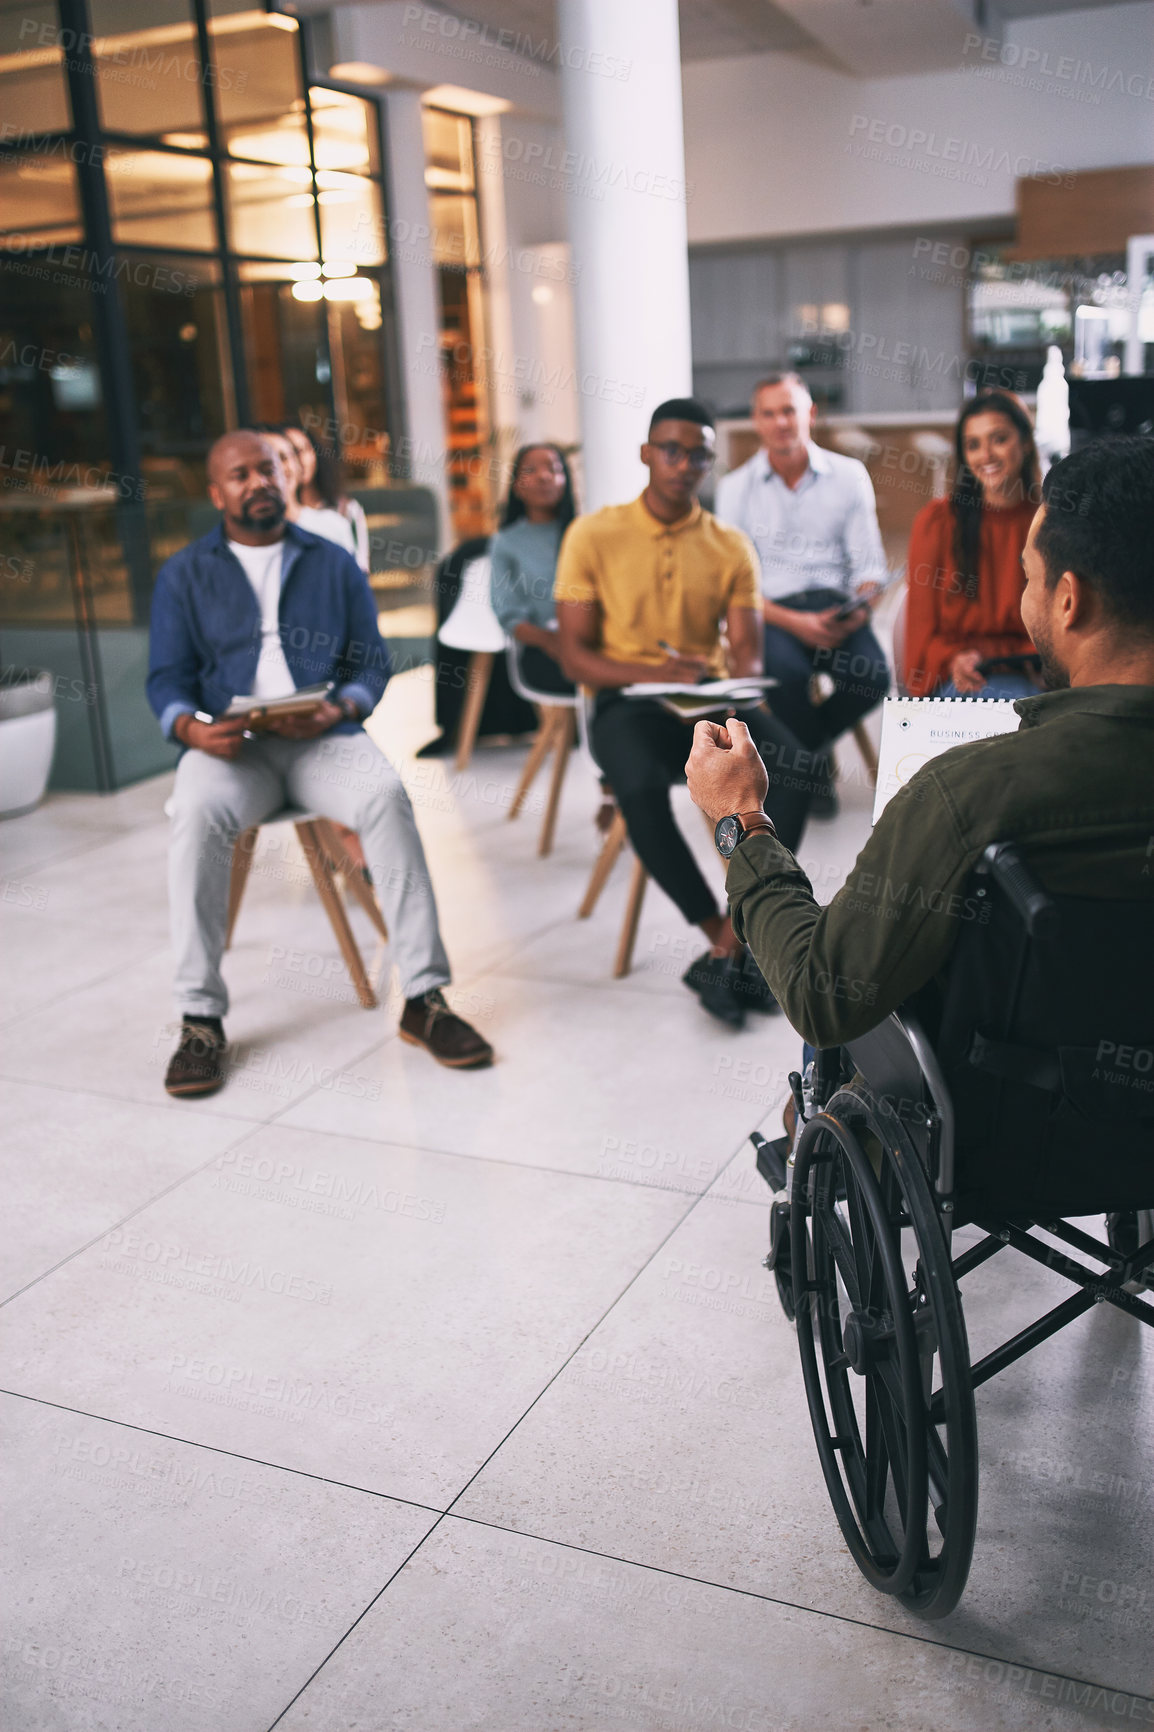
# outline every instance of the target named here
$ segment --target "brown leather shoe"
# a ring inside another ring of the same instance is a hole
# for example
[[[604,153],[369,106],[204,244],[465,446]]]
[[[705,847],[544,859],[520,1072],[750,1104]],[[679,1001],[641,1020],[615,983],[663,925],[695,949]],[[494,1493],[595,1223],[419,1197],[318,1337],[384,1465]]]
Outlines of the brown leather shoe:
[[[400,1024],[401,1038],[408,1043],[425,1047],[438,1062],[452,1068],[480,1068],[493,1063],[493,1050],[478,1032],[450,1010],[440,989],[432,989],[419,997],[407,1000]]]
[[[165,1090],[173,1096],[186,1097],[206,1096],[219,1090],[224,1085],[227,1044],[221,1025],[186,1018],[182,1025],[180,1042],[169,1063],[164,1082]]]

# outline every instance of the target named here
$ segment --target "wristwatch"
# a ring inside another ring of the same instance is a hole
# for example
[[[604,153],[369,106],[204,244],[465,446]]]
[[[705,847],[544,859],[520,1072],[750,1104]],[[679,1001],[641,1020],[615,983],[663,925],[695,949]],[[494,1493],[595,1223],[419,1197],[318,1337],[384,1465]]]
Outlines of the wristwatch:
[[[723,817],[716,825],[714,835],[715,846],[722,857],[728,860],[745,836],[760,833],[776,835],[775,826],[761,809],[751,812],[733,814]]]
[[[346,720],[353,722],[359,722],[361,718],[359,708],[354,699],[346,695],[338,699],[338,706],[342,711]]]

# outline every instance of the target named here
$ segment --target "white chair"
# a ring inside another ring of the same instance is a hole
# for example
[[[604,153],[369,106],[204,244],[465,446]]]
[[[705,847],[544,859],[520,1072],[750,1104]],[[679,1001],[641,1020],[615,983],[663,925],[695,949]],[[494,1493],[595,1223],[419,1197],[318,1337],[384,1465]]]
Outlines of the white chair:
[[[505,648],[505,633],[492,607],[490,592],[491,559],[486,555],[467,562],[463,568],[460,592],[452,610],[438,632],[440,642],[451,648],[469,652],[466,694],[459,727],[456,766],[458,771],[464,770],[470,762],[491,677],[495,655]]]
[[[875,439],[860,426],[852,424],[831,429],[830,442],[833,448],[841,454],[852,458],[868,466],[870,459],[879,452],[880,448]]]
[[[910,445],[923,461],[930,472],[933,499],[946,497],[949,467],[954,454],[953,444],[941,434],[931,429],[923,429],[914,432],[910,439]]]
[[[554,763],[538,847],[538,856],[545,857],[551,852],[561,791],[576,733],[575,717],[579,707],[579,697],[537,691],[527,685],[521,673],[518,642],[510,637],[505,645],[509,683],[518,695],[535,706],[539,714],[539,729],[534,739],[508,814],[510,821],[518,816],[529,790],[549,752],[554,752]]]

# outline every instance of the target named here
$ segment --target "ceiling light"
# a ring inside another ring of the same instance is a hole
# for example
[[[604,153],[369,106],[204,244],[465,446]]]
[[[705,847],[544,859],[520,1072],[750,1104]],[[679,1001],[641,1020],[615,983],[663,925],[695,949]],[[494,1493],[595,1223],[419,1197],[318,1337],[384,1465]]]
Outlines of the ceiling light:
[[[344,261],[325,261],[322,268],[322,274],[327,278],[347,278],[355,275],[357,269],[356,264]]]
[[[303,302],[316,302],[322,300],[324,293],[323,287],[319,282],[311,281],[296,281],[292,287],[292,295],[294,299]]]
[[[422,102],[428,105],[478,117],[488,116],[505,112],[512,108],[511,101],[482,92],[444,83],[422,92]]]
[[[326,281],[323,286],[324,298],[332,302],[347,301],[351,302],[372,299],[376,293],[375,284],[368,278],[355,276],[335,281]]]
[[[391,74],[383,68],[374,64],[362,61],[337,62],[329,68],[330,76],[343,82],[374,85],[382,85],[390,82]]]

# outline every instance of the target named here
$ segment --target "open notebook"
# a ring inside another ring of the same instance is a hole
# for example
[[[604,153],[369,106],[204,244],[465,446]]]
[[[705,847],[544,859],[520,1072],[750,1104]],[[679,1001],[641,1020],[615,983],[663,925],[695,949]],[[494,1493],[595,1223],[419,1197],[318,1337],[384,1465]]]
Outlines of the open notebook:
[[[873,822],[877,821],[888,802],[927,761],[954,746],[1016,731],[1020,720],[1011,700],[951,698],[893,698],[884,700]]]

